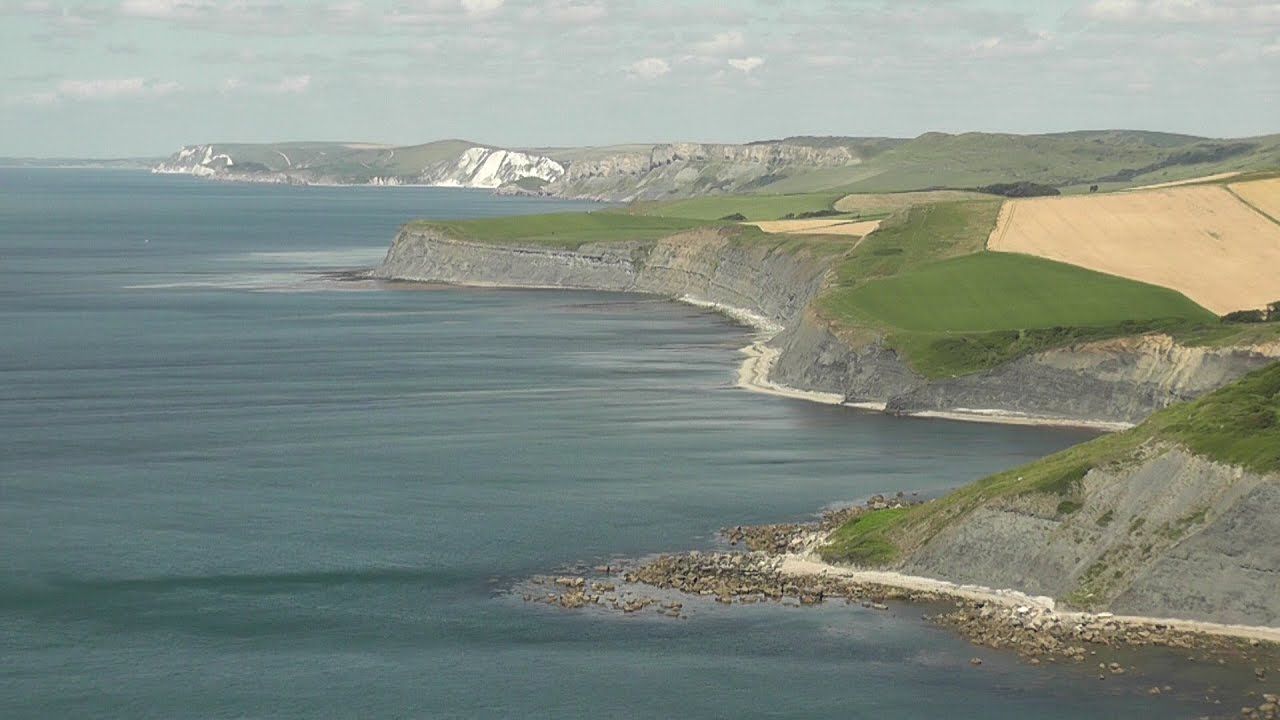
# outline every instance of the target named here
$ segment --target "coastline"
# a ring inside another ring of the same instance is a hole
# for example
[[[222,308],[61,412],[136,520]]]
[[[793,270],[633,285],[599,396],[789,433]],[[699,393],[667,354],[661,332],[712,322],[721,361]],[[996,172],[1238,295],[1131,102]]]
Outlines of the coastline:
[[[751,344],[740,350],[745,357],[739,368],[736,387],[758,393],[831,405],[840,405],[858,410],[884,413],[887,409],[887,403],[871,402],[846,402],[844,397],[837,393],[804,390],[773,382],[768,378],[781,352],[768,344],[783,328],[776,323],[747,309],[703,300],[690,296],[682,296],[675,300],[697,307],[713,310],[757,331],[758,335]],[[923,411],[898,414],[902,417],[1007,425],[1047,427],[1078,428],[1108,432],[1120,432],[1135,427],[1134,423],[1081,419],[1054,418],[990,409],[953,408],[945,411]]]
[[[779,570],[782,575],[796,578],[819,577],[840,579],[859,584],[885,587],[910,592],[928,593],[952,599],[997,605],[1020,615],[1034,614],[1045,620],[1051,618],[1062,623],[1078,625],[1101,621],[1140,630],[1157,627],[1182,632],[1280,644],[1280,627],[1227,624],[1172,618],[1118,615],[1106,612],[1098,613],[1058,610],[1054,599],[1046,596],[1032,596],[1017,590],[956,583],[944,580],[889,571],[867,570],[829,564],[817,558],[813,551],[824,540],[825,535],[804,553],[788,553],[781,556]]]

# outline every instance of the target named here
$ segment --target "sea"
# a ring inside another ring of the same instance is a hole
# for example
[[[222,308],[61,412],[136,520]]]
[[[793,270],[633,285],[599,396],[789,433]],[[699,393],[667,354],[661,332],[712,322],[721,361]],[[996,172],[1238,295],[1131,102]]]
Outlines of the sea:
[[[824,508],[897,491],[930,495],[1086,440],[1089,432],[900,418],[743,391],[733,384],[751,330],[713,312],[649,296],[572,291],[482,289],[340,280],[330,273],[378,264],[400,224],[411,219],[505,216],[594,206],[461,190],[238,185],[120,170],[0,169],[0,718],[1193,718],[1208,711],[1198,686],[1150,697],[1144,677],[1098,679],[1096,667],[1032,667],[1011,654],[982,649],[921,618],[922,607],[720,605],[690,597],[685,618],[562,609],[524,602],[518,588],[532,576],[668,551],[721,549],[721,527],[809,519]]]

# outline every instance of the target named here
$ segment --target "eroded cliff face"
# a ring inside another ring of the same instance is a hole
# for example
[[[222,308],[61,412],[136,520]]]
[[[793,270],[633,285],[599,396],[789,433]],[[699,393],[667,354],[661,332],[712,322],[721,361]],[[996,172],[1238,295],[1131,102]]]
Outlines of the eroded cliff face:
[[[1027,356],[988,371],[967,376],[922,383],[889,399],[887,410],[907,414],[924,412],[995,411],[1019,413],[1043,419],[1087,419],[1110,423],[1138,423],[1157,410],[1195,398],[1280,358],[1280,342],[1250,347],[1214,348],[1185,347],[1164,334],[1095,342]]]
[[[830,262],[802,253],[782,252],[769,245],[734,242],[721,230],[697,230],[655,242],[587,244],[575,249],[492,245],[451,238],[434,231],[406,228],[397,238],[375,275],[383,278],[465,284],[587,289],[650,293],[673,298],[689,298],[742,308],[772,321],[783,329],[769,342],[780,351],[769,380],[802,390],[841,394],[848,402],[880,406],[898,414],[949,413],[982,419],[1000,415],[1058,423],[1135,424],[1160,408],[1193,398],[1280,358],[1280,342],[1258,347],[1215,349],[1185,347],[1164,336],[1120,339],[1060,349],[1025,357],[989,371],[963,377],[929,380],[914,372],[894,351],[873,340],[855,341],[840,337],[811,305],[823,285]]]
[[[549,247],[502,246],[450,238],[435,231],[407,228],[400,233],[375,275],[382,278],[461,284],[551,288],[569,288],[648,293],[675,298],[688,298],[741,308],[783,326],[794,323],[822,286],[827,264],[804,253],[789,254],[765,244],[736,243],[721,230],[696,230],[653,242],[586,244],[572,250]]]
[[[820,147],[774,142],[745,145],[682,143],[658,145],[644,150],[617,153],[569,163],[564,175],[541,190],[542,194],[558,197],[610,201],[648,200],[709,194],[737,192],[767,184],[799,169],[808,170],[859,164],[863,160],[847,147]]]
[[[1174,617],[1223,623],[1280,625],[1280,547],[1274,541],[1278,527],[1274,509],[1280,500],[1280,475],[1261,475],[1204,459],[1173,445],[1147,447],[1145,456],[1125,466],[1091,470],[1082,481],[1078,505],[1062,505],[1058,496],[1036,495],[989,502],[967,516],[952,521],[901,565],[904,571],[958,582],[1019,589],[1027,593],[1052,596],[1076,607],[1134,615]]]

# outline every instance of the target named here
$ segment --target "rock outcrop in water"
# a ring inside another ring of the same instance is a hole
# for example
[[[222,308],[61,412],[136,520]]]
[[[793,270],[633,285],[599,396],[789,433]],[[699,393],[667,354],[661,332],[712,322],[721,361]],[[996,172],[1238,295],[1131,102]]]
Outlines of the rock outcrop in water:
[[[850,402],[881,406],[896,414],[951,413],[980,419],[999,415],[1044,422],[1133,424],[1168,405],[1195,397],[1280,358],[1280,342],[1252,348],[1187,348],[1162,335],[1097,342],[1038,353],[979,374],[931,381],[915,373],[895,352],[875,340],[842,338],[811,304],[823,287],[830,263],[800,250],[781,250],[761,243],[736,243],[725,230],[696,230],[653,242],[585,244],[575,249],[540,246],[501,245],[457,239],[430,228],[408,226],[400,232],[375,275],[382,278],[464,284],[585,289],[650,293],[673,298],[688,298],[746,310],[782,328],[769,343],[780,351],[769,380],[798,389],[838,394]]]

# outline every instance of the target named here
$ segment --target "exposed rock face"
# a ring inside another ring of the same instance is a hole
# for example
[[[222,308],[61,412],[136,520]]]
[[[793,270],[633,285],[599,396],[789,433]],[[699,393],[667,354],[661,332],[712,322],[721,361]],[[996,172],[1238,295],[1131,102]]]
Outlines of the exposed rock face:
[[[230,156],[223,153],[215,153],[215,148],[211,145],[186,146],[152,169],[153,174],[187,174],[205,177],[211,177],[234,166],[234,161]]]
[[[1275,506],[1280,500],[1280,475],[1261,475],[1206,460],[1175,447],[1161,446],[1133,466],[1093,470],[1084,478],[1079,509],[1059,509],[1056,497],[1034,496],[988,504],[947,526],[908,558],[903,567],[906,572],[966,583],[996,585],[1065,599],[1075,605],[1108,609],[1118,613],[1256,625],[1280,625],[1280,545],[1276,544]]]
[[[1136,423],[1163,407],[1195,398],[1280,358],[1280,343],[1252,347],[1212,349],[1180,346],[1169,336],[1146,336],[1091,343],[1032,355],[982,373],[918,385],[893,397],[888,404],[889,411],[905,413],[959,409],[1011,411],[1049,419],[1090,419],[1107,422]]]
[[[802,253],[788,254],[762,246],[736,244],[717,230],[694,231],[656,242],[587,244],[577,249],[501,246],[454,239],[434,232],[409,228],[400,233],[376,274],[388,278],[466,284],[571,288],[652,293],[674,298],[689,297],[745,309],[784,328],[770,343],[781,350],[770,380],[800,389],[842,394],[849,402],[883,404],[893,413],[993,411],[1064,423],[1081,422],[1137,423],[1159,408],[1194,397],[1280,358],[1280,343],[1250,348],[1205,349],[1184,347],[1163,336],[1106,341],[1040,353],[973,376],[928,381],[913,371],[895,352],[876,342],[851,342],[838,337],[810,304],[822,287],[829,263]]]
[[[306,185],[361,185],[388,186],[415,184],[462,188],[493,189],[532,178],[544,182],[552,182],[564,176],[565,167],[551,158],[515,151],[475,146],[424,167],[394,160],[396,150],[333,144],[334,152],[271,150],[272,146],[246,145],[228,146],[200,145],[186,146],[152,169],[157,174],[184,174],[236,182]]]
[[[193,175],[228,181],[280,184],[394,185],[411,183],[447,187],[495,189],[514,194],[532,193],[557,197],[617,201],[679,197],[743,191],[775,182],[795,173],[862,163],[856,150],[840,145],[816,146],[793,142],[778,141],[740,145],[685,143],[655,145],[589,155],[573,150],[559,158],[537,153],[461,143],[437,150],[425,161],[419,149],[335,143],[319,144],[304,149],[289,145],[187,145],[153,168],[156,173]],[[538,180],[531,186],[521,181]]]
[[[565,174],[565,167],[550,158],[512,151],[478,147],[467,149],[456,161],[447,161],[424,170],[421,178],[422,184],[444,187],[477,188],[495,189],[508,184],[531,178],[549,182],[559,179]]]
[[[586,244],[575,250],[546,247],[507,247],[454,239],[432,231],[402,230],[376,274],[384,278],[469,284],[588,289],[651,293],[675,298],[686,297],[742,308],[784,326],[796,320],[820,288],[826,268],[822,262],[802,254],[790,255],[766,247],[734,244],[719,230],[696,230],[651,243]]]
[[[781,384],[803,389],[843,394],[847,402],[881,404],[926,385],[927,381],[908,367],[894,351],[876,343],[849,344],[836,336],[825,321],[811,308],[801,319],[778,335],[773,342],[784,350],[774,366],[772,379]]]
[[[666,197],[738,192],[778,180],[789,171],[860,164],[861,158],[847,147],[817,147],[778,142],[744,145],[682,143],[659,145],[641,151],[623,152],[570,163],[563,178],[543,189],[541,193],[557,197],[620,201],[657,199]]]

